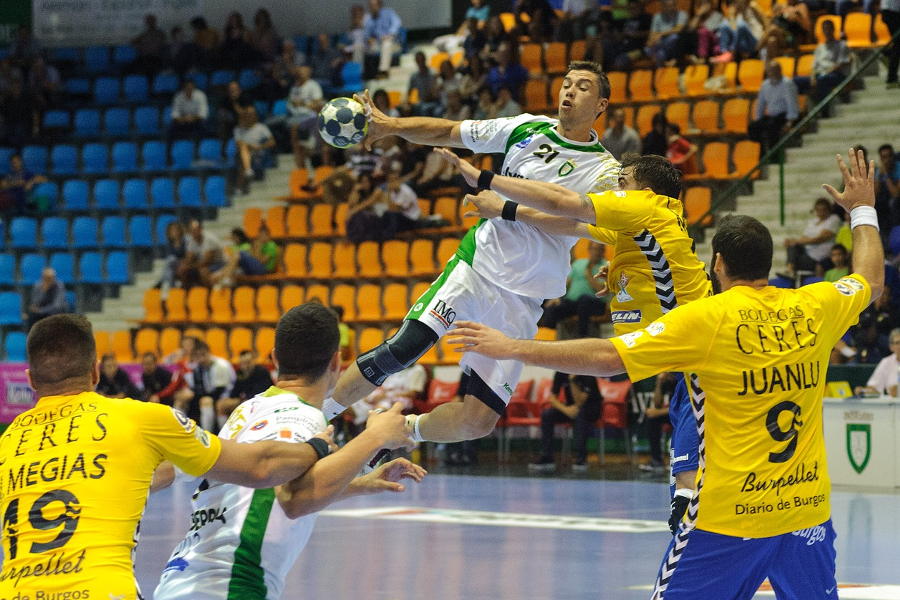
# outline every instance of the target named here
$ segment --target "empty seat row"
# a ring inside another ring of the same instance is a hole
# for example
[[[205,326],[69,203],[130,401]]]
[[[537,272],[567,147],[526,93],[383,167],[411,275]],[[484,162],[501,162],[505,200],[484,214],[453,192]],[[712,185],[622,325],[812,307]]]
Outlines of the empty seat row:
[[[101,220],[90,216],[79,216],[71,219],[64,217],[48,217],[39,222],[35,218],[25,217],[16,217],[10,222],[8,248],[19,250],[43,249],[47,250],[140,247],[146,248],[165,243],[165,228],[176,218],[172,214],[163,214],[156,218],[155,229],[153,219],[146,215],[134,215],[127,218],[119,216],[108,216]]]
[[[152,79],[142,75],[129,75],[118,77],[99,72],[92,72],[96,77],[75,76],[65,78],[64,88],[67,93],[77,96],[93,95],[96,101],[99,95],[110,101],[100,103],[113,103],[121,100],[125,102],[146,102],[150,95],[164,97],[174,94],[181,86],[183,81],[176,73],[168,71],[157,74]],[[244,69],[240,71],[221,69],[209,72],[198,71],[190,73],[186,78],[192,80],[198,89],[207,90],[211,87],[222,87],[233,81],[238,81],[243,90],[252,90],[259,86],[262,80],[260,74],[254,69]]]
[[[87,283],[92,284],[110,283],[123,284],[131,281],[128,253],[119,250],[108,252],[105,257],[101,252],[93,251],[83,252],[76,262],[75,255],[69,252],[57,252],[52,254],[48,260],[42,253],[30,253],[22,255],[18,261],[18,276],[16,272],[16,257],[10,254],[0,254],[0,285],[32,285],[40,279],[42,270],[49,266],[55,270],[60,281],[65,284]]]
[[[743,177],[759,164],[760,156],[760,143],[748,140],[742,140],[730,147],[728,143],[722,142],[710,142],[705,144],[700,154],[699,173],[684,175],[686,181],[700,179],[737,179]],[[752,178],[758,178],[759,171]]]
[[[219,327],[182,329],[171,327],[164,328],[160,331],[155,328],[141,328],[134,333],[133,342],[126,344],[124,340],[118,341],[119,348],[112,348],[114,342],[110,340],[110,351],[126,355],[133,351],[133,359],[139,360],[143,354],[150,352],[158,356],[166,356],[177,349],[183,336],[188,335],[203,340],[208,344],[213,355],[222,357],[236,362],[241,352],[253,349],[262,360],[266,360],[274,347],[275,331],[271,326],[260,327],[255,330],[241,326],[231,328],[227,330]]]

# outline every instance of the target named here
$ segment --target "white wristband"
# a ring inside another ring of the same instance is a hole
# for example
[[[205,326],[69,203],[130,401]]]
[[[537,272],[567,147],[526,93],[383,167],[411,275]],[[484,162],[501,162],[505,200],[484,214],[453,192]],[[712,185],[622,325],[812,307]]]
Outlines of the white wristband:
[[[345,407],[332,398],[328,398],[323,402],[322,411],[328,423],[338,415],[345,411],[347,407]]]
[[[413,441],[418,442],[422,442],[426,441],[422,437],[419,428],[419,419],[421,415],[411,415],[406,415],[406,422],[407,426],[410,430],[410,436]]]
[[[879,229],[877,213],[874,207],[868,206],[858,206],[850,211],[850,226],[852,230],[859,226],[864,225],[868,225],[874,227],[877,231]]]
[[[690,500],[694,498],[695,493],[694,489],[686,488],[675,489],[674,496],[677,497],[684,497]]]

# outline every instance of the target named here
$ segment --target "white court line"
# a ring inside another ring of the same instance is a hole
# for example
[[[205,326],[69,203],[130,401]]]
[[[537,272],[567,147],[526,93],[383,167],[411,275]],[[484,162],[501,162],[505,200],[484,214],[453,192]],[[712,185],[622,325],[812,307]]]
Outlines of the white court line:
[[[841,600],[900,600],[900,585],[867,585],[843,583],[838,585]],[[759,591],[755,597],[765,598],[776,597],[773,591],[765,590],[767,591]],[[629,590],[641,590],[652,591],[653,586],[645,585],[628,587]]]
[[[537,514],[415,507],[393,506],[372,508],[324,510],[320,514],[324,516],[365,519],[381,519],[449,524],[554,529],[600,532],[646,533],[669,532],[667,523],[659,521]]]

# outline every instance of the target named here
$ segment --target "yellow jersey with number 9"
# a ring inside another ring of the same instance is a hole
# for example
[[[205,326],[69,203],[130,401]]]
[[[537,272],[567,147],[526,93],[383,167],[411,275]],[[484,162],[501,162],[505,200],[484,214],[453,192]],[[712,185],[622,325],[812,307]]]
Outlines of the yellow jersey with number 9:
[[[851,275],[832,283],[824,282],[793,289],[735,287],[723,293],[679,307],[643,329],[611,339],[633,381],[665,371],[682,371],[693,375],[689,388],[700,435],[701,451],[695,526],[703,530],[731,536],[758,538],[778,535],[821,524],[830,517],[830,485],[826,461],[822,416],[822,402],[829,356],[835,343],[869,303],[871,289],[860,275]]]
[[[170,460],[187,473],[201,475],[214,465],[222,448],[219,440],[170,407],[127,399],[109,399],[91,391],[75,395],[42,397],[34,408],[18,416],[0,438],[0,506],[4,559],[0,573],[0,598],[95,600],[135,600],[139,594],[133,568],[133,552],[153,473],[162,460]]]

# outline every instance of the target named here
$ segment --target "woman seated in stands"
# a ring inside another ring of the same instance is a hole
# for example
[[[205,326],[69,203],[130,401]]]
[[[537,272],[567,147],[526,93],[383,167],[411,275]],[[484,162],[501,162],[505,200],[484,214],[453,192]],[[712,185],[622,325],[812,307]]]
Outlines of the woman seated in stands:
[[[256,238],[252,241],[241,228],[234,228],[231,233],[232,245],[225,249],[226,257],[226,264],[222,269],[212,274],[211,278],[214,285],[234,286],[238,275],[257,276],[273,273],[277,270],[279,247],[272,239],[268,229],[264,224],[260,229]]]

